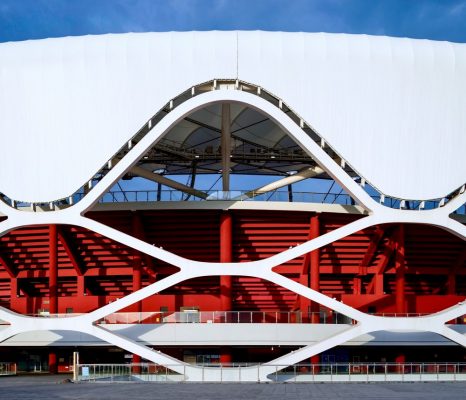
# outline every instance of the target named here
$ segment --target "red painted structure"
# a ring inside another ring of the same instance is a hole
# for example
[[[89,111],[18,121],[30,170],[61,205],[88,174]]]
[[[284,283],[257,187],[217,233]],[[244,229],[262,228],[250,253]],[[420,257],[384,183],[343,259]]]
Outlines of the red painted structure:
[[[466,262],[464,242],[438,228],[414,225],[372,227],[356,233],[309,254],[276,267],[275,271],[362,310],[380,313],[427,313],[442,309],[458,301],[466,292],[464,266]],[[0,239],[0,304],[20,313],[34,314],[46,309],[52,313],[87,312],[173,273],[178,269],[79,227],[53,225],[23,228],[11,232]],[[263,259],[307,240],[335,229],[359,217],[352,215],[324,213],[319,216],[303,212],[239,211],[166,211],[109,212],[91,213],[90,217],[187,258],[204,261],[249,261]],[[284,289],[259,279],[246,277],[220,278],[208,277],[193,279],[166,290],[157,297],[146,299],[132,307],[132,311],[157,311],[162,306],[173,312],[181,307],[198,307],[202,310],[287,310],[300,309],[305,313],[319,309]]]
[[[432,313],[462,301],[466,293],[466,247],[463,241],[438,228],[415,225],[382,225],[366,229],[275,268],[277,272],[365,312],[376,313]],[[22,314],[34,314],[45,311],[53,313],[79,313],[91,311],[175,272],[177,268],[133,250],[121,244],[79,227],[59,225],[19,228],[0,238],[0,305]],[[155,245],[187,258],[203,261],[242,262],[262,259],[338,228],[361,217],[349,214],[274,211],[166,210],[146,210],[142,211],[122,211],[92,212],[87,216]],[[184,307],[196,308],[202,311],[237,310],[283,311],[301,310],[303,321],[318,323],[321,306],[273,284],[254,277],[200,277],[182,282],[122,311],[178,311]],[[222,347],[219,351],[221,362],[230,362],[236,358],[231,349]],[[57,356],[53,351],[49,357],[50,369],[56,368]]]

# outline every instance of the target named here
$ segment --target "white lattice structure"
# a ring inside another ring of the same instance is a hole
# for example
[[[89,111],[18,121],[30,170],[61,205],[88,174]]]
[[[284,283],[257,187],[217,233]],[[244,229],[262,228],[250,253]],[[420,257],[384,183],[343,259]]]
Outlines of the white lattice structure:
[[[445,323],[466,313],[465,303],[428,316],[388,318],[368,315],[272,271],[274,267],[368,227],[388,223],[412,223],[432,225],[448,231],[462,239],[466,239],[466,226],[450,216],[466,202],[464,153],[466,125],[463,111],[466,105],[466,46],[446,43],[337,35],[233,33],[131,35],[63,39],[0,45],[8,71],[25,56],[32,69],[41,61],[32,52],[39,51],[55,60],[61,52],[71,58],[56,66],[64,73],[64,88],[57,87],[59,79],[50,75],[28,88],[18,89],[14,84],[34,77],[34,71],[7,84],[10,72],[0,75],[1,109],[0,130],[7,145],[0,177],[0,188],[9,204],[0,202],[0,212],[8,218],[0,223],[0,235],[24,226],[63,224],[83,227],[179,268],[179,272],[85,315],[63,318],[43,318],[23,316],[4,309],[0,310],[0,318],[10,323],[0,334],[0,341],[28,331],[72,331],[83,332],[186,375],[189,380],[200,380],[200,370],[96,324],[98,320],[187,279],[204,276],[230,275],[258,277],[272,282],[357,321],[339,333],[264,364],[258,377],[255,368],[247,378],[247,369],[242,368],[242,380],[265,381],[278,365],[292,365],[364,334],[379,331],[403,331],[434,332],[466,348],[466,338]],[[291,136],[363,209],[366,216],[331,232],[263,260],[241,263],[207,263],[186,259],[84,216],[113,185],[168,131],[190,113],[217,102],[239,103],[260,111]],[[120,45],[126,45],[128,53],[134,56],[147,52],[147,46],[153,46],[163,54],[171,49],[178,58],[192,45],[203,52],[204,63],[195,63],[186,77],[178,64],[165,82],[155,75],[152,82],[145,80],[154,60],[145,59],[136,78],[131,63],[124,87],[134,87],[128,98],[115,100],[109,86],[119,72]],[[92,101],[85,95],[56,104],[73,85],[96,85],[97,73],[87,82],[83,81],[87,66],[80,70],[75,63],[80,56],[91,64],[100,57],[100,45],[109,50],[108,60],[114,60],[118,65],[108,67],[111,77],[102,83],[102,92]],[[375,200],[325,150],[330,146],[367,182],[380,190],[381,195],[405,199],[439,199],[437,208],[411,210],[390,208]],[[37,204],[70,197],[104,164],[112,166],[101,180],[78,202],[62,208],[54,204],[42,211]],[[79,144],[73,138],[78,134],[67,107],[81,107],[72,111],[85,116],[90,113]],[[168,102],[173,108],[159,123],[152,123],[153,110]],[[316,71],[304,72],[303,60],[314,60],[316,52],[328,54],[321,64],[315,64]],[[17,161],[20,150],[36,161],[26,174]],[[71,146],[76,146],[74,153],[89,160],[84,164],[63,160]],[[345,115],[353,115],[358,122],[354,130],[334,116],[344,110]],[[20,117],[19,108],[29,112],[20,125],[35,129],[22,129],[12,138],[12,129]],[[146,129],[135,146],[126,145],[144,120]],[[379,97],[381,103],[373,105],[374,93],[394,84],[388,98]],[[126,155],[114,164],[112,155],[123,143],[128,147]],[[295,55],[293,62],[274,50],[277,38],[283,44],[282,50]],[[371,137],[374,126],[382,130],[383,145],[377,145]],[[184,90],[192,90],[192,96],[179,103],[169,103]],[[93,146],[87,140],[106,124],[110,125]],[[294,120],[282,111],[282,100],[301,118]],[[114,108],[106,104],[101,115],[90,109],[100,102],[114,103]],[[405,114],[397,102],[405,99],[414,109]],[[119,107],[134,110],[134,115],[112,115]],[[310,126],[324,141],[313,140],[304,130]],[[263,97],[264,89],[276,96],[277,103]],[[384,165],[388,159],[392,164],[389,178]],[[43,107],[56,106],[52,118]],[[434,70],[442,83],[429,80]],[[32,204],[27,207],[16,207],[21,200]],[[46,145],[37,151],[38,136]],[[218,379],[218,371],[213,368],[211,380]],[[48,84],[57,92],[43,93]],[[392,64],[384,67],[385,57],[392,58]],[[330,93],[332,76],[337,87]],[[25,92],[32,94],[27,102],[23,101]],[[416,126],[419,133],[405,134]],[[359,83],[367,90],[354,91]],[[455,63],[457,70],[449,71],[450,63]],[[439,134],[445,148],[438,148]],[[47,70],[39,64],[37,74]],[[407,168],[414,161],[420,168]],[[381,153],[369,144],[385,149]],[[36,100],[44,97],[45,106]],[[172,44],[164,44],[168,35]],[[442,114],[452,106],[447,117]],[[70,55],[79,49],[83,54]],[[408,75],[419,68],[416,76]],[[330,103],[335,112],[327,111]],[[425,135],[420,144],[418,135]],[[162,88],[155,93],[157,84]]]

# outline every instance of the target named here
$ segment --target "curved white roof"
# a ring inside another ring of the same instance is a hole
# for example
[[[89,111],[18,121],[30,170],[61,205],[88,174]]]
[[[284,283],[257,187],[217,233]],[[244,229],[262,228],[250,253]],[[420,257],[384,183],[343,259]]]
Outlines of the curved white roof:
[[[68,196],[79,188],[159,109],[171,99],[192,86],[211,79],[236,78],[261,86],[281,98],[307,122],[363,176],[385,194],[403,198],[424,199],[443,197],[464,183],[466,176],[466,44],[356,35],[250,32],[192,32],[188,33],[151,33],[74,37],[0,44],[0,134],[2,138],[2,166],[0,170],[0,191],[14,199],[33,202],[48,201]]]

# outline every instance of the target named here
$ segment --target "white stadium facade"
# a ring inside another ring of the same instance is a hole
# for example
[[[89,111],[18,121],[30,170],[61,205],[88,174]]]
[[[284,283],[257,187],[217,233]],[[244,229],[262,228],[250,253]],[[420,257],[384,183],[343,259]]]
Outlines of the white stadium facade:
[[[221,380],[262,381],[292,378],[324,376],[334,365],[347,365],[345,373],[369,372],[360,365],[386,365],[432,364],[452,363],[455,373],[466,372],[466,245],[466,44],[359,35],[251,32],[172,32],[72,37],[0,44],[0,134],[3,145],[0,179],[0,362],[13,362],[20,371],[70,372],[73,353],[78,352],[80,365],[132,363],[132,375],[140,374],[147,363],[185,380]]]

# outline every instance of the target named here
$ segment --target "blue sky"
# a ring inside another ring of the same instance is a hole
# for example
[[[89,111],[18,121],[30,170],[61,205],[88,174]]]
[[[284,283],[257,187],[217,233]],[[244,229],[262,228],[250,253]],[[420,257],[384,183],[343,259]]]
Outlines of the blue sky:
[[[466,42],[466,0],[0,0],[0,42],[74,35],[131,32],[184,30],[268,30],[359,33]]]

